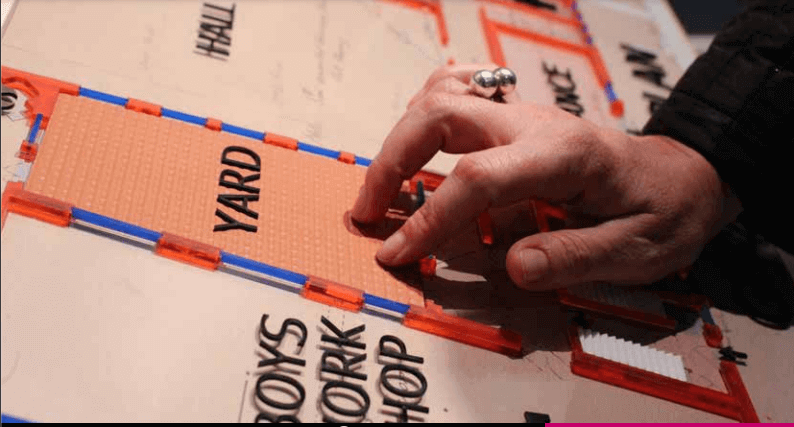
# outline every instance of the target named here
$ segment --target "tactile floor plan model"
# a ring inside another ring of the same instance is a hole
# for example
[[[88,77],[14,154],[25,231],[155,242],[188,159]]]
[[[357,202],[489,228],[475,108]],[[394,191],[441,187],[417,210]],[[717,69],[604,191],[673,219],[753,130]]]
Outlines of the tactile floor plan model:
[[[380,297],[422,306],[424,302],[421,291],[397,279],[377,265],[374,255],[382,243],[378,240],[355,236],[348,231],[343,222],[345,212],[352,206],[365,175],[366,169],[326,158],[266,145],[259,141],[159,117],[135,112],[119,106],[62,94],[58,100],[28,181],[27,190],[71,203],[79,207],[143,227],[166,232],[218,247],[233,254],[351,286]]]

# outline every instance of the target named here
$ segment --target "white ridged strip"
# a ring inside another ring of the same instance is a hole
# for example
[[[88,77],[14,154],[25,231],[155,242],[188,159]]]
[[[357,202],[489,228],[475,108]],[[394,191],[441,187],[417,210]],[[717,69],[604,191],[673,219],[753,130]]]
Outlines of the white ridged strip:
[[[621,338],[619,339],[618,340],[618,347],[617,345],[618,353],[618,361],[621,363],[628,365],[628,358],[626,342]]]
[[[580,330],[579,336],[583,351],[593,355],[671,378],[686,381],[686,372],[684,368],[682,356],[671,354],[616,337],[587,330]]]
[[[676,378],[677,378],[682,381],[687,381],[686,374],[686,369],[684,369],[684,359],[680,356],[676,356],[676,363],[675,367],[676,373]]]
[[[673,356],[667,353],[663,353],[663,375],[673,378],[675,377],[674,371],[674,363]]]
[[[662,374],[661,364],[662,356],[658,352],[648,351],[647,354],[649,358],[650,370],[655,373]]]

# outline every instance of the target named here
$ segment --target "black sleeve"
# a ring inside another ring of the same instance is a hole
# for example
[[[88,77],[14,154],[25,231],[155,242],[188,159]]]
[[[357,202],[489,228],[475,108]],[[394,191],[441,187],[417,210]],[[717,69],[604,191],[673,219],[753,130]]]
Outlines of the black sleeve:
[[[699,57],[676,85],[668,99],[655,112],[643,130],[643,134],[662,134],[673,138],[697,150],[712,163],[724,182],[729,184],[742,202],[746,226],[785,250],[794,253],[794,195],[794,120],[794,0],[781,1],[754,1],[740,14],[723,27],[706,53]]]

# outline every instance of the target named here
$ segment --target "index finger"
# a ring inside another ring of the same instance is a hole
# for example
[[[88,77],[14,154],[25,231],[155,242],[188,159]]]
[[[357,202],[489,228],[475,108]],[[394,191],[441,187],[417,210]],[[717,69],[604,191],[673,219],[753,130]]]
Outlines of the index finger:
[[[512,139],[511,130],[515,128],[515,112],[505,105],[472,96],[463,96],[440,93],[427,96],[405,114],[386,139],[381,151],[369,166],[363,186],[350,215],[358,222],[370,223],[383,218],[391,203],[399,193],[403,181],[409,179],[440,150],[453,153],[469,152],[507,143]]]

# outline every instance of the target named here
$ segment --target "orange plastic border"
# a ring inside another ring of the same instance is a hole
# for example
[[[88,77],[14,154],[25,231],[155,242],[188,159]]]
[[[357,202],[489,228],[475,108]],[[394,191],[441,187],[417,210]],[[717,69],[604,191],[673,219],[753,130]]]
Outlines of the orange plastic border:
[[[519,28],[489,19],[485,6],[481,6],[479,10],[480,21],[488,49],[491,61],[500,66],[507,67],[507,62],[498,35],[503,34],[545,45],[558,50],[582,56],[588,60],[599,84],[605,89],[611,80],[606,66],[599,52],[594,46],[580,45],[528,30]],[[610,113],[616,117],[621,117],[624,113],[623,103],[620,99],[610,102]],[[489,3],[501,4],[501,2],[493,0],[488,0]],[[575,20],[577,27],[582,28]],[[513,7],[517,10],[523,10],[519,8]]]
[[[454,340],[462,343],[489,350],[512,357],[520,357],[522,349],[522,338],[520,334],[510,330],[492,327],[444,313],[438,308],[432,307],[428,308],[424,307],[411,306],[403,319],[404,326]]]
[[[295,139],[271,133],[266,133],[263,142],[267,144],[276,146],[292,150],[297,152],[298,146],[298,141]]]
[[[337,159],[338,161],[349,164],[355,164],[355,155],[351,153],[342,151],[339,155]]]
[[[37,154],[38,148],[37,144],[32,144],[27,141],[23,141],[20,147],[17,157],[26,162],[30,163],[34,161]]]
[[[314,276],[308,276],[308,279],[301,292],[302,296],[308,299],[328,305],[354,312],[360,311],[364,304],[364,293],[360,290],[334,282]]]
[[[512,10],[534,15],[549,20],[574,27],[578,29],[582,27],[580,24],[574,17],[568,18],[546,10],[528,5],[512,0],[479,0],[480,2],[498,5]],[[563,7],[570,10],[570,1],[562,6]]]
[[[490,245],[494,243],[493,226],[492,219],[489,213],[486,211],[479,216],[477,220],[478,230],[479,230],[481,243],[486,245]]]
[[[22,91],[27,97],[25,105],[26,110],[25,114],[28,120],[29,127],[33,125],[35,119],[38,114],[42,114],[42,120],[40,126],[41,129],[46,129],[54,108],[58,94],[63,93],[71,95],[78,96],[80,91],[80,86],[73,84],[33,74],[20,71],[3,66],[0,69],[1,75],[0,79],[3,85]]]
[[[418,171],[409,181],[410,187],[410,191],[415,194],[417,190],[417,183],[422,180],[423,186],[426,191],[434,191],[438,188],[445,178],[443,175],[425,171]]]
[[[619,318],[643,325],[649,325],[666,330],[675,330],[676,322],[672,319],[623,307],[605,304],[573,295],[566,289],[561,289],[557,291],[560,303],[565,306],[574,308],[601,315],[612,318]]]
[[[220,120],[208,117],[206,122],[204,126],[209,129],[215,131],[221,131],[222,129],[222,121]]]
[[[156,244],[155,251],[158,255],[209,270],[216,270],[221,262],[221,252],[219,248],[189,239],[164,232]]]
[[[441,0],[382,0],[386,1],[429,13],[435,16],[437,24],[437,30],[441,44],[446,47],[449,42],[449,35],[442,7]]]
[[[153,115],[158,117],[162,117],[162,110],[161,106],[143,101],[135,99],[129,98],[125,108],[134,111],[147,114]]]
[[[585,353],[578,338],[578,326],[574,324],[569,327],[569,339],[572,350],[571,369],[574,374],[687,406],[743,422],[759,423],[759,419],[757,415],[735,364],[724,361],[720,361],[720,373],[729,393],[724,393],[671,378]]]
[[[71,222],[71,204],[24,190],[22,184],[17,182],[8,182],[4,191],[2,203],[2,226],[9,211],[63,227],[68,226]]]
[[[2,195],[2,203],[0,207],[0,228],[4,227],[4,223],[6,219],[7,215],[9,211],[10,197],[17,194],[23,190],[23,183],[19,182],[7,182],[7,183]]]

